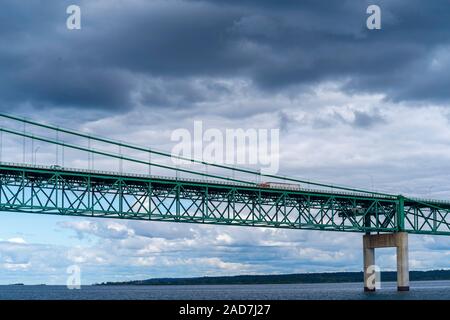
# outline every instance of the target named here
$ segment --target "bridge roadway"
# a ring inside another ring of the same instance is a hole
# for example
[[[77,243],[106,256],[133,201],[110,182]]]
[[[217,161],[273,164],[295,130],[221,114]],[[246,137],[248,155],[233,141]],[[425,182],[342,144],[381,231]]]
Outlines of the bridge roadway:
[[[134,174],[121,174],[113,172],[10,163],[0,163],[0,210],[11,211],[133,219],[228,224],[285,228],[364,232],[387,232],[406,231],[412,233],[450,234],[449,219],[450,202],[445,201],[407,198],[397,195],[318,189],[295,187],[261,187],[256,183],[237,183],[226,181],[192,179]]]

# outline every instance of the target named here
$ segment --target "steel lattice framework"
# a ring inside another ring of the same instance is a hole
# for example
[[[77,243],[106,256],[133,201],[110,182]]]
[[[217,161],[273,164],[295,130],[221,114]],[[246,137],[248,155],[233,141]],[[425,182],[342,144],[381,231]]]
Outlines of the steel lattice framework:
[[[10,164],[2,163],[0,167],[0,211],[6,211],[61,215],[163,221],[283,228],[359,232],[394,232],[403,231],[420,234],[450,235],[450,203],[446,202],[414,199],[406,198],[402,196],[365,193],[303,189],[299,190],[289,190],[259,187],[251,184],[212,181],[186,180],[148,176],[107,173],[93,171]]]

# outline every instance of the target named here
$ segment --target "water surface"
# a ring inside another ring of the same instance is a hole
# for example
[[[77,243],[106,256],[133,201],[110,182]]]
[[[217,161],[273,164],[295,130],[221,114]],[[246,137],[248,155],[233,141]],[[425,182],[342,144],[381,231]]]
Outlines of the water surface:
[[[366,300],[374,299],[419,300],[450,300],[450,281],[418,281],[411,283],[411,290],[407,292],[396,292],[396,282],[382,283],[382,288],[375,293],[365,293],[362,289],[362,283],[332,283],[310,284],[271,284],[249,285],[183,285],[149,286],[83,286],[79,289],[68,289],[64,286],[23,286],[19,285],[11,286],[0,286],[0,299],[32,299],[37,300],[41,299],[86,300],[117,300],[158,300],[193,299],[208,300],[231,299],[241,300],[249,299],[292,300],[321,300],[325,299]]]

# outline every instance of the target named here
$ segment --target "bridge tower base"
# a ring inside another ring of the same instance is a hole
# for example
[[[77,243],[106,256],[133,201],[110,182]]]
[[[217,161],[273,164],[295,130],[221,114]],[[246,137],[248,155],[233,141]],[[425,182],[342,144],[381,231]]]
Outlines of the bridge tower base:
[[[409,291],[409,277],[408,254],[408,234],[405,232],[396,232],[398,233],[386,234],[367,234],[363,236],[363,246],[364,268],[364,291],[375,291],[375,286],[372,285],[375,262],[375,248],[392,247],[396,247],[397,251],[397,291]]]

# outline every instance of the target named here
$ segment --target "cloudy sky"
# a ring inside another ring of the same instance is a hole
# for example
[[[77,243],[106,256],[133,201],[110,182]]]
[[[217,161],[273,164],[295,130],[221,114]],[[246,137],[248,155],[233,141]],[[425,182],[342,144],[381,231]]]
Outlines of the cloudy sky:
[[[170,151],[174,143],[170,138],[174,129],[181,128],[192,129],[194,121],[201,120],[206,128],[280,129],[280,173],[313,180],[404,194],[450,199],[450,3],[445,0],[428,2],[409,0],[369,1],[267,1],[263,0],[215,1],[176,0],[88,1],[28,1],[2,0],[0,14],[0,109],[4,111],[71,128]],[[361,235],[144,222],[40,216],[0,212],[0,283],[66,283],[66,267],[73,264],[81,265],[83,283],[156,277],[333,271],[358,271],[362,269]],[[450,268],[450,240],[444,237],[410,236],[410,263],[412,269]],[[371,4],[380,5],[382,14],[382,30],[368,30],[366,9]],[[66,9],[69,4],[79,4],[82,13],[81,30],[68,30]],[[384,269],[395,269],[395,250],[378,250],[377,263]],[[19,148],[8,153],[13,156],[19,153]]]

